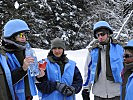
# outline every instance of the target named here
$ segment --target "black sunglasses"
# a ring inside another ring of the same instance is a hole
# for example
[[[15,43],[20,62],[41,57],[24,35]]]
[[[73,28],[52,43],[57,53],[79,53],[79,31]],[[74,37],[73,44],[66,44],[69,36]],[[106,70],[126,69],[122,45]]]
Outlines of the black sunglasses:
[[[103,36],[107,33],[101,32],[98,34],[97,32],[96,37]]]
[[[133,55],[128,54],[124,54],[123,58],[124,57],[125,58],[129,58],[133,57]]]

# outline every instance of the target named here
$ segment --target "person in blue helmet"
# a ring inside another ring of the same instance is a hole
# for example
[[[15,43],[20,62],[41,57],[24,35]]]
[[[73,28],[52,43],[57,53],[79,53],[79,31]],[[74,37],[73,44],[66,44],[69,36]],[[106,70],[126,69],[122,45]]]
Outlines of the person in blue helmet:
[[[133,100],[133,38],[131,41],[130,39],[126,46],[124,46],[124,57],[123,55],[124,59],[124,66],[123,70],[121,74],[122,78],[122,86],[121,84],[122,88],[121,95],[121,100]]]
[[[41,100],[76,100],[75,95],[75,94],[79,93],[82,87],[82,84],[83,82],[81,74],[77,66],[76,67],[76,62],[71,60],[67,58],[66,54],[64,53],[65,51],[65,41],[57,37],[53,41],[52,39],[51,45],[51,49],[48,54],[47,58],[45,59],[46,65],[45,75],[42,77],[37,78],[37,79],[39,82],[40,83],[36,83],[37,87],[39,91],[39,96]]]
[[[34,58],[30,57],[25,57],[25,46],[27,38],[27,34],[29,34],[30,30],[26,22],[20,19],[12,19],[14,20],[10,20],[4,25],[2,37],[2,44],[0,50],[0,89],[0,100],[32,100],[33,96],[37,94],[33,77],[30,76],[28,69],[29,64],[32,62],[34,62]]]
[[[110,26],[106,21],[99,21],[95,23],[93,29],[94,34],[94,38],[96,39],[91,45],[89,49],[89,55],[86,61],[85,67],[84,77],[84,81],[82,93],[83,100],[90,100],[90,91],[92,87],[92,92],[94,95],[94,100],[120,100],[120,85],[122,81],[120,74],[123,68],[123,58],[124,50],[121,44],[116,40],[111,37],[111,34],[113,34],[112,28]]]

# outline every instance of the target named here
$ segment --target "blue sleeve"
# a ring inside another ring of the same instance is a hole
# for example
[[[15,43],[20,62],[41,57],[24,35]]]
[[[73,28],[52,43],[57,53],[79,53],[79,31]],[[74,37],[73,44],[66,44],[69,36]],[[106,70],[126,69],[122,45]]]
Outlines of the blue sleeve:
[[[133,99],[133,75],[130,79],[129,81],[128,79],[128,83],[126,87],[126,93],[125,100],[129,100]]]

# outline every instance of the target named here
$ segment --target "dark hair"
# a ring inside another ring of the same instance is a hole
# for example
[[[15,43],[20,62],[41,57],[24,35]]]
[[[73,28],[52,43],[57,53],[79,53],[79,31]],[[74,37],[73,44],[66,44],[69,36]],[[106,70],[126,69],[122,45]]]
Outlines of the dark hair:
[[[128,51],[133,54],[133,48],[128,47],[130,48],[125,48],[125,51]]]

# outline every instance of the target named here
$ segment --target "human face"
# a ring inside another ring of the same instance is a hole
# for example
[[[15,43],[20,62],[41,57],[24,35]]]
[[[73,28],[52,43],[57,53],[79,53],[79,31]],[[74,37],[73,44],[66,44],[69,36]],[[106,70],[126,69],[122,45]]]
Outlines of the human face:
[[[62,57],[61,56],[63,53],[63,49],[61,48],[54,48],[52,49],[54,56],[58,57]]]
[[[23,32],[19,33],[15,38],[16,38],[16,41],[21,42],[26,42],[26,39],[25,32]]]
[[[128,64],[129,63],[133,63],[133,54],[131,53],[127,50],[125,50],[124,55],[124,63]]]
[[[108,34],[102,32],[98,32],[96,35],[99,41],[99,42],[103,42],[108,38]]]

